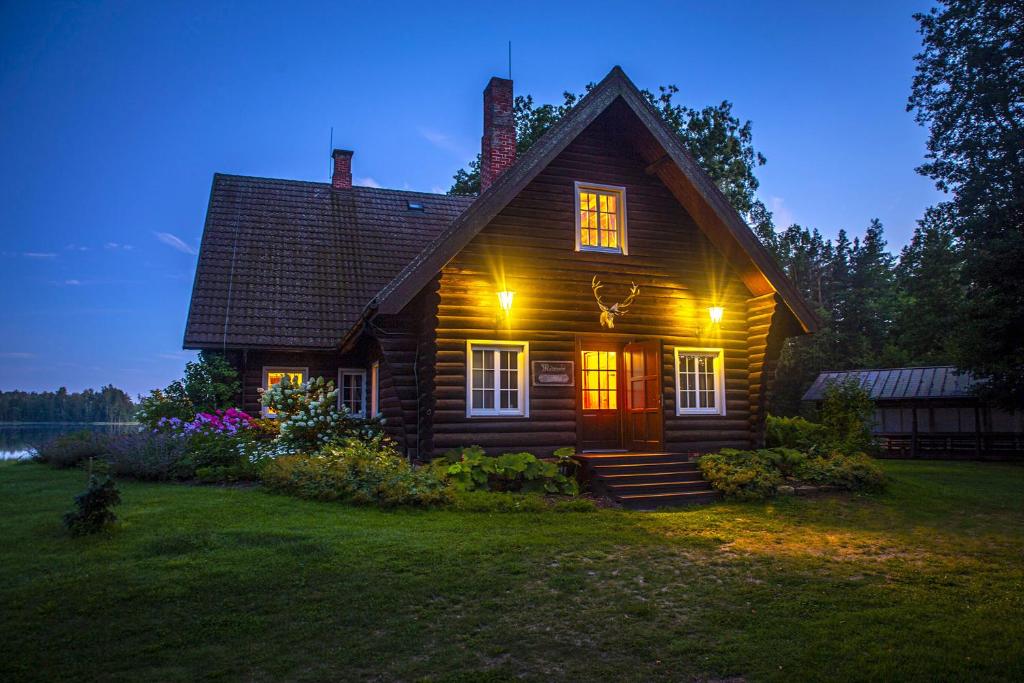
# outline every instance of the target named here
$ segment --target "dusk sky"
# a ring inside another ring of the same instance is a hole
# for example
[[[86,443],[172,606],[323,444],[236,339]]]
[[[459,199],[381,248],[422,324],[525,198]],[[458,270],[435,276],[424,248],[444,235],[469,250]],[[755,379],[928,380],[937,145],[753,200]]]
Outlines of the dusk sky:
[[[562,90],[580,91],[618,63],[640,88],[677,83],[680,102],[696,108],[730,99],[738,116],[753,121],[754,144],[769,160],[759,171],[761,197],[774,212],[777,226],[799,223],[833,237],[841,227],[859,235],[873,217],[881,218],[894,252],[906,242],[925,207],[941,199],[929,181],[913,172],[924,156],[925,133],[905,110],[919,38],[912,15],[930,2],[633,3],[622,13],[622,3],[278,3],[77,3],[7,2],[0,4],[0,259],[5,307],[0,323],[0,389],[51,390],[63,385],[73,391],[113,383],[134,395],[169,383],[193,354],[181,351],[182,335],[213,172],[327,181],[332,126],[335,146],[353,149],[355,184],[444,192],[456,170],[476,155],[482,126],[481,92],[490,75],[507,75],[507,40],[513,43],[512,73],[517,94],[532,94],[538,102],[558,102]]]

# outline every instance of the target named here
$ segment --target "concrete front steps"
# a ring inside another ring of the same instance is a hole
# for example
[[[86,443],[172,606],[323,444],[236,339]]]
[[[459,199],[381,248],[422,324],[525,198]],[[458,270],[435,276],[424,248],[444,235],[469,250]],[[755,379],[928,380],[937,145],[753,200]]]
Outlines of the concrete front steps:
[[[585,453],[575,456],[583,463],[584,476],[588,478],[595,494],[605,496],[627,508],[634,509],[650,509],[710,502],[719,499],[720,495],[702,476],[694,460],[695,454],[671,453]]]

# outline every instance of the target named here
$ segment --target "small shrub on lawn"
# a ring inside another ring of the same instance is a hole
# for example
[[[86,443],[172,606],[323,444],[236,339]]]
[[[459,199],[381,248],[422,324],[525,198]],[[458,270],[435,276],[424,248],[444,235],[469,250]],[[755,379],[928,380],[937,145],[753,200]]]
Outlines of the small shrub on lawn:
[[[128,477],[144,480],[166,480],[187,478],[192,475],[192,468],[184,462],[188,453],[188,441],[166,434],[156,434],[149,432],[140,432],[120,435],[110,439],[108,450],[104,457],[112,475]]]
[[[530,453],[506,453],[496,457],[488,456],[480,445],[452,450],[432,462],[431,467],[438,475],[448,478],[456,488],[463,491],[486,490],[498,492],[541,492],[557,494],[575,495],[579,492],[576,480],[561,473],[557,463],[540,460]]]
[[[75,536],[98,533],[113,524],[116,520],[116,516],[111,509],[121,502],[120,494],[113,480],[107,476],[90,474],[88,488],[75,498],[76,509],[66,513],[63,519],[65,527]]]
[[[847,454],[833,453],[825,456],[813,456],[806,459],[797,469],[795,473],[796,478],[802,481],[822,485],[826,485],[850,491],[862,491],[875,492],[883,490],[885,486],[884,474],[874,459],[863,453]]]
[[[783,480],[779,471],[758,451],[741,451],[733,449],[724,449],[719,453],[702,456],[699,461],[699,466],[704,476],[713,486],[727,497],[743,500],[761,500],[775,495]]]
[[[88,459],[101,457],[107,452],[109,437],[90,431],[85,430],[59,436],[43,444],[36,449],[35,460],[60,468],[69,468],[77,466]]]
[[[343,443],[327,446],[314,455],[290,455],[269,459],[262,465],[262,478],[265,486],[270,490],[310,499],[348,502],[355,504],[375,504],[383,506],[409,505],[430,506],[448,503],[451,497],[448,486],[428,469],[413,469],[383,437],[367,442],[352,438]]]
[[[772,497],[777,493],[778,487],[787,481],[797,484],[805,483],[832,487],[850,491],[879,491],[885,487],[884,475],[875,461],[864,453],[848,455],[835,451],[827,454],[809,455],[793,449],[775,448],[750,451],[723,449],[720,453],[701,456],[699,466],[706,479],[727,497],[743,500],[760,500]]]
[[[875,447],[871,431],[874,415],[874,405],[868,392],[855,380],[843,382],[833,382],[826,387],[820,409],[819,417],[822,426],[829,438],[828,450],[835,450],[846,453],[871,452]]]

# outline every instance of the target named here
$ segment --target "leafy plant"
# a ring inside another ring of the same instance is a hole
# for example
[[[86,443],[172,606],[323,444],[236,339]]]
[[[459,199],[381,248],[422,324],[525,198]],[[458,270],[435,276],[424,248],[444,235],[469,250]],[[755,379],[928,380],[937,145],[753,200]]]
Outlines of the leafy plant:
[[[195,414],[195,407],[186,394],[183,386],[180,381],[176,381],[163,390],[158,389],[152,390],[148,397],[140,397],[136,414],[136,419],[148,428],[153,429],[157,428],[161,420],[177,420],[182,421],[192,419]]]
[[[849,491],[867,491],[872,492],[884,490],[885,484],[884,474],[874,459],[864,453],[842,454],[837,452],[827,455],[809,457],[796,468],[795,477],[802,481],[830,486]]]
[[[480,446],[471,446],[453,450],[430,464],[434,471],[450,480],[456,488],[463,491],[484,490],[503,492],[541,492],[574,495],[578,493],[577,481],[559,472],[559,466],[554,462],[544,461],[527,452],[506,453],[496,457],[488,456]]]
[[[337,500],[357,504],[373,504],[387,507],[399,505],[433,506],[450,502],[450,492],[446,483],[427,468],[413,469],[383,437],[367,442],[351,438],[342,443],[330,445],[314,455],[290,455],[269,459],[263,464],[262,479],[268,490],[285,493],[299,497],[320,500]]]
[[[186,364],[182,384],[184,392],[196,410],[206,412],[212,412],[225,409],[235,404],[241,388],[237,370],[228,361],[222,353],[200,350],[198,360]]]
[[[69,468],[77,466],[88,459],[101,457],[106,453],[109,445],[109,440],[107,436],[86,430],[82,430],[59,436],[43,444],[36,449],[35,459],[40,462],[60,468]]]
[[[727,497],[743,500],[760,500],[774,496],[783,480],[779,471],[764,457],[757,451],[741,451],[733,449],[723,449],[720,453],[701,456],[699,466],[703,475],[713,486]]]
[[[825,447],[829,440],[825,429],[822,425],[808,420],[802,417],[779,417],[769,414],[766,419],[766,444],[767,448],[783,447],[797,449],[805,452],[809,452]]]
[[[117,519],[111,508],[121,503],[120,494],[113,480],[107,476],[90,474],[88,488],[82,493],[75,497],[76,509],[68,512],[64,515],[63,521],[65,526],[72,534],[77,536],[97,533],[112,525]]]

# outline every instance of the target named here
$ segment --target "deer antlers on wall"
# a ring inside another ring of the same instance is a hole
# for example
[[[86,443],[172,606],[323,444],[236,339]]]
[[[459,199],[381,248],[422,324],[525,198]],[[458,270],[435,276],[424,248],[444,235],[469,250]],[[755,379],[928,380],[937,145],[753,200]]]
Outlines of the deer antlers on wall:
[[[631,283],[631,288],[629,293],[623,301],[609,305],[605,304],[600,295],[599,291],[604,285],[594,276],[592,280],[592,289],[598,305],[601,310],[600,323],[603,327],[614,328],[615,319],[620,316],[624,315],[631,304],[639,293],[639,288],[635,283]]]

